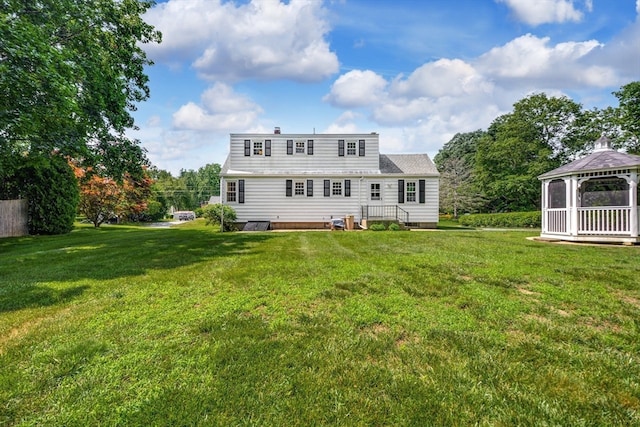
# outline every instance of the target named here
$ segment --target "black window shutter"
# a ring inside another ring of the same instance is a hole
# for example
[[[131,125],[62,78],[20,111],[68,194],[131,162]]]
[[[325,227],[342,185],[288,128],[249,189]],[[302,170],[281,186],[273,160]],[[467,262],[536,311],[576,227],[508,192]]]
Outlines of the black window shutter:
[[[249,140],[244,140],[244,156],[250,156],[251,150],[251,141]]]
[[[286,197],[292,197],[292,180],[286,180]]]
[[[348,179],[344,181],[344,186],[345,188],[344,193],[345,197],[350,197],[351,195],[351,180]]]
[[[271,140],[265,140],[265,156],[271,156]]]
[[[402,179],[398,180],[398,203],[404,203],[404,181],[405,180]]]
[[[324,197],[330,197],[331,189],[331,185],[330,180],[324,180]]]
[[[313,195],[313,180],[307,180],[307,195],[308,197],[312,197]]]
[[[343,140],[339,140],[338,143],[338,155],[342,157],[343,156],[346,154],[344,152],[345,148],[345,141]]]
[[[238,203],[244,203],[245,201],[245,180],[241,180],[243,179],[239,180],[238,181]]]
[[[307,154],[309,155],[313,155],[313,149],[314,141],[312,140],[308,140],[307,145]]]
[[[419,203],[425,204],[424,203],[426,202],[425,191],[426,183],[424,179],[420,180],[419,181]]]
[[[359,156],[365,156],[365,140],[359,140]]]
[[[287,155],[293,155],[293,140],[287,140]]]

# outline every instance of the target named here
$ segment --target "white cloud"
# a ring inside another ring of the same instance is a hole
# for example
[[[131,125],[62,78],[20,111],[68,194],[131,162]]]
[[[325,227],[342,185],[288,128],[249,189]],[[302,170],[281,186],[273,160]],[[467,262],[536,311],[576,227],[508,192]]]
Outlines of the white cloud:
[[[348,110],[343,113],[331,124],[321,133],[335,134],[342,133],[359,133],[359,128],[356,121],[362,118],[362,114]]]
[[[377,102],[382,94],[387,84],[386,80],[382,77],[374,72],[369,70],[354,70],[340,76],[333,84],[330,93],[323,98],[324,101],[328,101],[333,105],[348,108],[363,106],[372,104]]]
[[[585,60],[588,54],[599,50],[604,46],[595,40],[580,42],[570,42],[560,43],[552,46],[548,37],[540,38],[530,34],[517,38],[502,46],[496,47],[479,57],[476,63],[476,68],[484,75],[507,86],[512,85],[525,86],[535,84],[567,89],[586,86],[593,86],[604,87],[617,84],[618,78],[613,68],[589,63]]]
[[[407,76],[399,75],[387,81],[372,71],[353,70],[339,77],[325,98],[337,106],[358,107],[369,114],[369,119],[377,125],[390,129],[402,127],[402,136],[397,135],[392,143],[384,143],[383,148],[408,152],[434,152],[457,133],[486,129],[495,118],[511,110],[513,103],[534,92],[544,92],[552,96],[565,95],[567,90],[589,90],[595,87],[609,87],[619,85],[622,79],[616,68],[608,66],[606,61],[589,60],[590,56],[607,52],[607,47],[596,41],[568,42],[553,45],[549,38],[541,38],[528,34],[494,48],[472,61],[457,59],[442,59],[423,64]],[[622,38],[628,44],[619,48],[620,58],[628,58],[631,36]],[[344,129],[336,121],[331,129]]]
[[[574,5],[574,0],[544,0],[540,1],[524,0],[496,0],[497,2],[506,4],[513,12],[517,19],[530,25],[535,26],[547,23],[560,23],[568,21],[580,21],[583,17],[583,12],[577,9]],[[593,6],[591,0],[585,0],[585,9],[590,12]]]
[[[484,79],[470,64],[458,59],[451,60],[447,59],[442,59],[437,61],[424,64],[413,72],[405,81],[400,77],[393,81],[391,91],[394,95],[420,97],[425,96],[429,97],[456,96],[491,90],[491,84]]]
[[[202,77],[212,80],[235,81],[243,79],[288,79],[307,82],[322,80],[338,71],[338,60],[335,53],[331,52],[325,36],[330,30],[324,16],[325,12],[321,1],[293,0],[285,4],[276,0],[255,0],[239,6],[232,2],[222,3],[218,0],[170,0],[156,6],[148,12],[145,19],[163,33],[163,44],[146,47],[150,57],[156,60],[169,63],[189,60]]]
[[[200,131],[243,130],[253,126],[258,116],[262,111],[261,107],[243,95],[237,93],[228,85],[221,83],[217,83],[202,94],[200,106],[191,101],[182,106],[173,115],[173,124],[174,128]]]
[[[640,0],[636,0],[636,10],[639,15],[640,13]]]

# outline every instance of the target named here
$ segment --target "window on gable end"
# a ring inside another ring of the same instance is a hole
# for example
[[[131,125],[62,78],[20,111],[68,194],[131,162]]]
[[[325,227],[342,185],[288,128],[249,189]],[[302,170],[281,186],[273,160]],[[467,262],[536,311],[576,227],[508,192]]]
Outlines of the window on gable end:
[[[235,181],[227,181],[226,201],[229,202],[236,202],[237,198],[237,182]]]
[[[416,182],[414,181],[408,181],[406,184],[406,201],[409,202],[415,202],[417,201],[416,196]]]

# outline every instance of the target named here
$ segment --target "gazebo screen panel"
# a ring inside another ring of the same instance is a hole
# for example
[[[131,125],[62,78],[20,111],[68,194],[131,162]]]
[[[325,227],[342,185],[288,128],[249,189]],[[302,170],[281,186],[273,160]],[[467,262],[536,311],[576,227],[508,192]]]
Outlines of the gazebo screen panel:
[[[566,184],[564,180],[558,179],[550,182],[548,188],[548,208],[553,209],[566,208]]]
[[[582,183],[580,187],[580,207],[586,207],[615,206],[629,206],[629,184],[624,178],[610,177],[608,178],[593,178]]]

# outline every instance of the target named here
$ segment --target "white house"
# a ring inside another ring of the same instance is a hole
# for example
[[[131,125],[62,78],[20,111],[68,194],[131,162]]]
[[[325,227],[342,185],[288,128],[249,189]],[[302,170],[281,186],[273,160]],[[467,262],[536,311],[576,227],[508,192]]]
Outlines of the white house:
[[[379,153],[379,137],[378,133],[362,134],[282,134],[277,127],[273,134],[231,134],[229,155],[221,171],[221,201],[236,210],[238,226],[260,222],[272,228],[328,228],[333,219],[353,216],[356,226],[364,227],[372,220],[394,220],[411,227],[434,228],[438,220],[439,173],[430,158],[425,154],[383,155]]]

